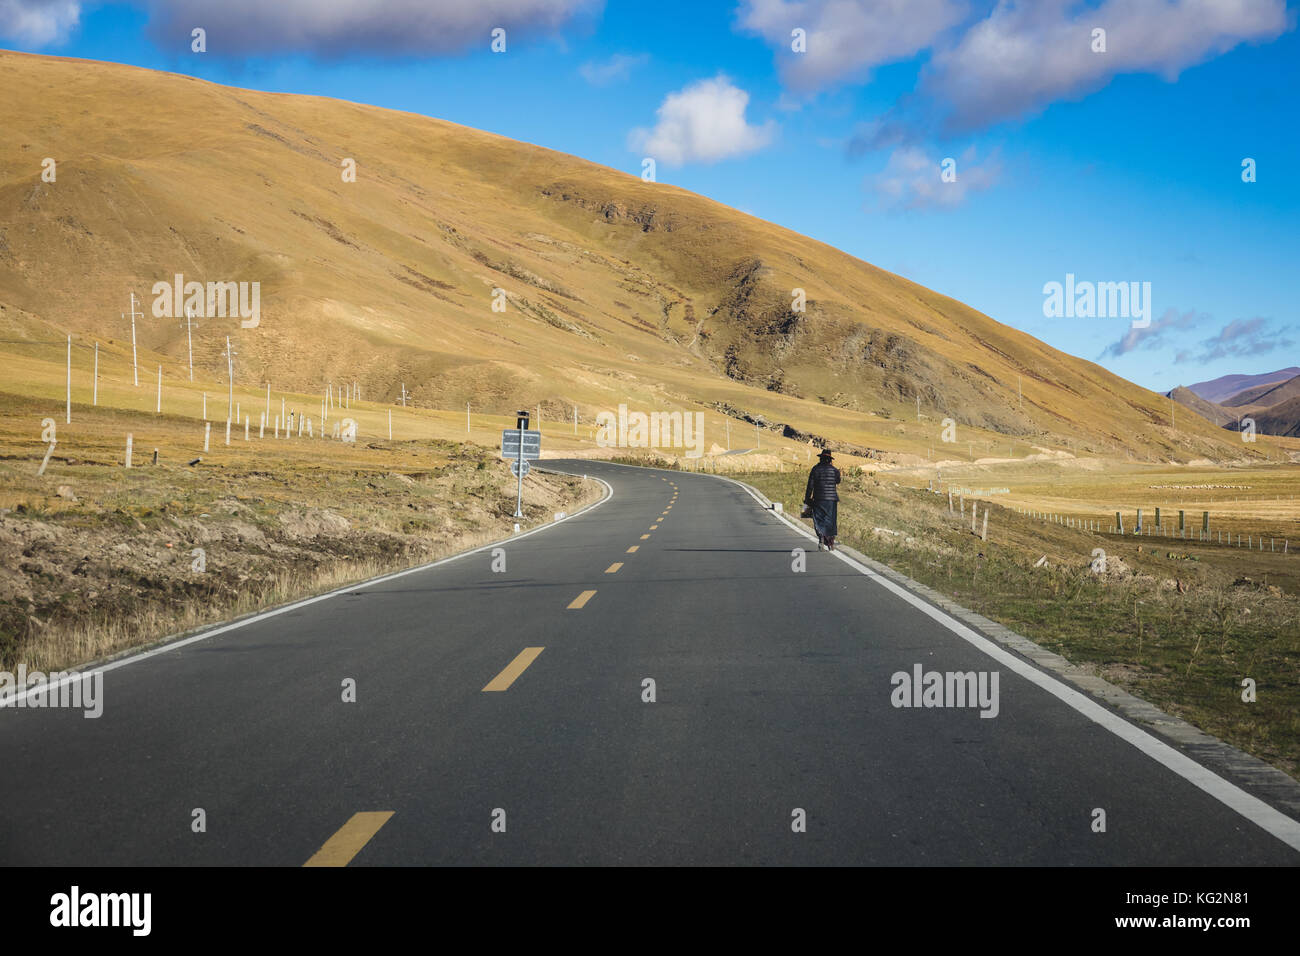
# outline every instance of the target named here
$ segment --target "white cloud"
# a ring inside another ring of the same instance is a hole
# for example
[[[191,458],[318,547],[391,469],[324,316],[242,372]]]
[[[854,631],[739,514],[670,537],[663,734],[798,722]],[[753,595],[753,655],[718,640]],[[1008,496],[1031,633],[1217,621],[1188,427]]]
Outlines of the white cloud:
[[[1152,73],[1172,82],[1186,69],[1248,42],[1268,42],[1291,27],[1285,0],[1103,0],[1095,6],[1074,0],[1000,0],[974,14],[965,0],[742,0],[738,26],[763,37],[777,54],[784,82],[793,90],[806,94],[840,83],[864,79],[870,68],[928,53],[918,93],[854,141],[871,149],[913,141],[942,122],[947,132],[960,133],[1035,114],[1058,100],[1078,100],[1105,87],[1117,74]],[[792,53],[790,31],[797,26],[807,30],[807,53]],[[1093,52],[1093,29],[1106,30],[1106,52]]]
[[[427,0],[221,0],[146,0],[155,15],[150,27],[167,43],[189,45],[190,32],[195,26],[206,29],[209,54],[237,56],[262,53],[301,52],[330,56],[358,53],[426,54],[456,52],[478,44],[486,51],[491,41],[491,31],[498,26],[507,30],[507,50],[514,35],[553,31],[575,16],[601,6],[601,0],[452,0],[438,3]]]
[[[776,125],[771,120],[761,126],[751,125],[745,117],[749,94],[731,83],[724,75],[699,81],[667,96],[657,111],[658,121],[652,129],[635,128],[629,136],[629,147],[663,163],[678,165],[694,161],[709,163],[755,151],[767,145],[776,134]]]
[[[65,41],[80,21],[80,3],[73,0],[0,0],[0,36],[33,47],[42,47]]]
[[[874,180],[872,185],[883,206],[890,208],[915,209],[931,207],[953,207],[962,203],[972,193],[987,189],[997,181],[1002,168],[994,156],[981,163],[976,163],[974,147],[970,147],[959,157],[933,157],[917,147],[901,147],[892,153],[886,167]],[[942,177],[944,158],[953,158],[955,179],[945,182]]]
[[[1070,0],[1040,0],[1021,4],[1002,0],[987,18],[971,27],[954,48],[936,51],[921,89],[951,107],[951,127],[969,129],[1038,112],[1054,101],[1078,99],[1104,87],[1114,76],[1127,73],[1153,73],[1173,82],[1184,69],[1245,42],[1274,39],[1288,27],[1284,0],[1108,0],[1095,8],[1082,7]],[[1106,30],[1106,53],[1092,51],[1093,28]]]
[[[585,62],[579,69],[580,75],[589,83],[596,86],[603,86],[627,79],[632,71],[644,65],[649,59],[648,54],[630,55],[619,53],[602,62]]]
[[[741,27],[762,37],[780,53],[779,64],[786,83],[799,91],[810,91],[864,75],[870,68],[909,58],[934,43],[940,35],[966,18],[968,5],[964,0],[875,0],[871,2],[846,2],[842,0],[744,0],[739,17]],[[791,30],[801,28],[806,33],[806,52],[793,54]]]

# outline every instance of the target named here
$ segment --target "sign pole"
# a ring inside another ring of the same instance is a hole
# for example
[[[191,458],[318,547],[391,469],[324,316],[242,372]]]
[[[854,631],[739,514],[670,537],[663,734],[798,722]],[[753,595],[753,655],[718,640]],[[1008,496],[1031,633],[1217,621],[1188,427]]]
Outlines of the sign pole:
[[[521,508],[522,494],[523,458],[524,432],[527,428],[527,413],[521,413],[518,419],[517,424],[520,433],[517,460],[517,504],[515,518],[523,517]]]

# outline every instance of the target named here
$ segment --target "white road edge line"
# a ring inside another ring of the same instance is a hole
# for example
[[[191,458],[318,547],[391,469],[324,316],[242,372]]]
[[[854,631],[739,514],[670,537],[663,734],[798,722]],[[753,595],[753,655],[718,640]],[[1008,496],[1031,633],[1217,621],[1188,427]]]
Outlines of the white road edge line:
[[[876,573],[849,556],[837,551],[831,554],[915,607],[987,655],[1057,698],[1081,714],[1115,735],[1295,850],[1300,851],[1300,823],[1193,760],[1173,747],[1107,709],[1075,688],[1022,660],[895,582]],[[803,537],[815,541],[813,533],[784,515],[766,507],[753,488],[725,476],[697,473],[737,485],[748,493],[764,510]]]
[[[323,601],[347,592],[429,570],[438,566],[549,530],[608,502],[615,496],[611,485],[595,475],[587,476],[603,485],[607,493],[603,498],[558,521],[549,521],[531,530],[448,556],[426,564],[348,585],[271,610],[257,613],[228,624],[220,625],[195,635],[122,657],[53,683],[48,682],[31,686],[20,693],[16,691],[5,697],[0,697],[0,706],[6,707],[13,706],[33,692],[56,690],[66,684],[100,674],[202,641],[248,625]],[[571,477],[568,472],[554,472]]]

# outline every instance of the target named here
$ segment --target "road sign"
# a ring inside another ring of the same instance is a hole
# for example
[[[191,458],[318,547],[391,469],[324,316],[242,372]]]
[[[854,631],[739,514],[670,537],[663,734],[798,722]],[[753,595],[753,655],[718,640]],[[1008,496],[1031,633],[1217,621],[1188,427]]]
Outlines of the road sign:
[[[527,459],[521,460],[511,460],[510,465],[512,475],[522,477],[528,474],[531,466]]]
[[[540,459],[541,434],[540,430],[524,430],[522,434],[523,438],[522,455],[520,447],[520,429],[504,429],[502,433],[501,457],[509,459]]]

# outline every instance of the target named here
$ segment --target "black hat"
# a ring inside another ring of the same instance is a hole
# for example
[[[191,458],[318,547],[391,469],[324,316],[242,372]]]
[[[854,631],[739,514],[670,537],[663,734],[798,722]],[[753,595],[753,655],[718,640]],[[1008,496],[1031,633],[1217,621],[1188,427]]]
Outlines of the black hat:
[[[833,457],[831,451],[827,449],[823,449],[819,454],[819,459],[832,460]]]

